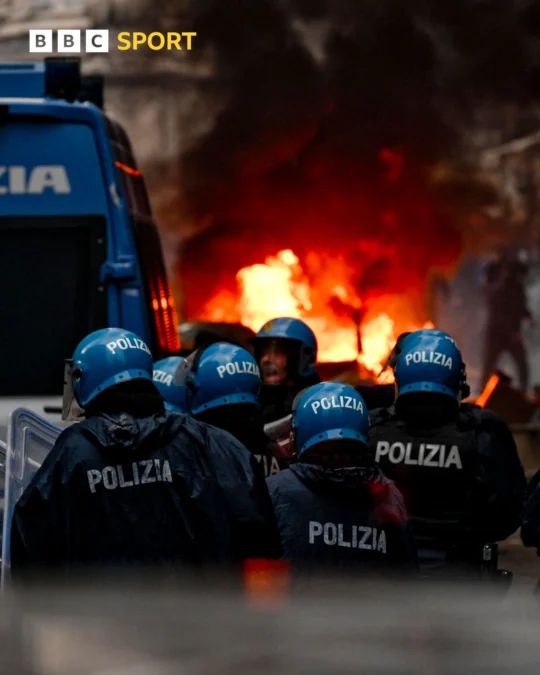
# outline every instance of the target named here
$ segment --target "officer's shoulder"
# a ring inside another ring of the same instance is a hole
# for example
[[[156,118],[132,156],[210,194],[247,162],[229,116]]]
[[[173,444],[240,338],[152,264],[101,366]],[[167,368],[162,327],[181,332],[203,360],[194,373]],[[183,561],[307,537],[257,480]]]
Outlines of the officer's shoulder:
[[[492,411],[479,408],[477,405],[472,412],[472,417],[468,418],[473,420],[473,427],[477,434],[483,435],[486,439],[489,439],[487,447],[491,447],[495,440],[505,445],[514,443],[512,433],[509,426],[504,419]]]
[[[87,436],[87,432],[92,430],[93,426],[93,418],[72,424],[64,429],[59,435],[54,446],[60,449],[74,444],[89,443]]]
[[[507,423],[498,415],[492,411],[484,409],[474,404],[469,403],[465,403],[460,405],[460,412],[461,416],[470,416],[478,424],[482,426],[508,427]]]
[[[266,478],[266,480],[269,486],[279,485],[279,484],[296,479],[294,471],[289,467],[277,473]]]
[[[186,428],[197,432],[211,451],[218,451],[223,455],[243,456],[249,459],[252,455],[247,448],[237,439],[227,431],[207,423],[199,421],[189,417],[186,422]]]
[[[391,407],[383,407],[374,409],[369,412],[369,418],[371,426],[381,424],[392,419],[395,415],[395,411],[393,406]]]
[[[79,460],[82,453],[94,447],[85,434],[85,428],[87,425],[87,420],[82,421],[71,425],[62,430],[42,466],[44,471],[49,471],[54,465],[62,465],[68,470]]]
[[[274,475],[267,477],[266,481],[269,491],[273,495],[277,495],[281,489],[292,484],[297,484],[298,480],[294,472],[291,468],[286,468]]]
[[[169,431],[175,435],[181,435],[183,433],[195,438],[200,441],[207,442],[208,439],[213,440],[219,439],[227,433],[207,423],[200,421],[189,415],[171,412],[166,412],[164,415],[165,423],[169,426]]]
[[[478,427],[481,423],[482,409],[474,403],[461,403],[459,407],[459,427]]]

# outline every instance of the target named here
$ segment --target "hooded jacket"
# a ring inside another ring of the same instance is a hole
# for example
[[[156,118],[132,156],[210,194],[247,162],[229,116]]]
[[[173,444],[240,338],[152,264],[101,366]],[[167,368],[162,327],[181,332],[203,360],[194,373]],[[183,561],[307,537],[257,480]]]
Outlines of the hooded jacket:
[[[416,569],[415,550],[402,497],[393,483],[384,476],[377,466],[337,468],[329,468],[301,461],[267,480],[281,536],[284,554],[297,567],[326,567],[355,570],[359,568],[367,572],[379,572],[392,569]]]
[[[23,570],[41,568],[70,571],[77,567],[158,565],[177,566],[234,563],[249,557],[280,557],[280,546],[267,489],[250,453],[229,434],[183,415],[165,413],[139,419],[126,415],[92,417],[65,430],[17,504],[14,513],[11,538],[12,572],[15,578]]]

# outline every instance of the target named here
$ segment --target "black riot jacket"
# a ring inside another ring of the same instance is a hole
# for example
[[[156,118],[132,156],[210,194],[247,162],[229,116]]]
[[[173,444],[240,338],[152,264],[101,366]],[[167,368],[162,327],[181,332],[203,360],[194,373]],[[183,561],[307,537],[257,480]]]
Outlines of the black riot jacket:
[[[66,571],[92,566],[185,565],[196,566],[234,563],[249,557],[279,557],[281,548],[267,489],[250,453],[227,433],[183,415],[167,413],[140,419],[127,415],[92,417],[64,431],[15,508],[11,541],[12,571],[15,579],[20,571],[49,568]]]
[[[257,406],[237,404],[218,407],[203,412],[196,418],[226,431],[233,436],[253,454],[266,477],[273,475],[288,465],[281,459],[278,447],[264,432],[261,409]]]
[[[379,410],[372,412],[369,445],[382,469],[397,485],[404,495],[418,547],[451,548],[462,546],[469,550],[478,550],[482,544],[504,540],[520,526],[522,501],[525,488],[525,478],[514,440],[506,424],[494,414],[471,405],[463,404],[455,420],[440,427],[421,429],[417,427],[413,429],[397,415],[394,408]]]
[[[303,569],[321,566],[351,571],[382,572],[398,569],[416,570],[414,543],[409,528],[402,496],[391,481],[385,478],[379,468],[374,465],[365,467],[330,468],[300,462],[267,480],[281,535],[285,559],[290,559],[295,567]]]
[[[392,406],[395,398],[395,388],[394,384],[384,384],[380,385],[364,386],[362,385],[355,387],[358,392],[363,398],[369,411],[380,408]]]

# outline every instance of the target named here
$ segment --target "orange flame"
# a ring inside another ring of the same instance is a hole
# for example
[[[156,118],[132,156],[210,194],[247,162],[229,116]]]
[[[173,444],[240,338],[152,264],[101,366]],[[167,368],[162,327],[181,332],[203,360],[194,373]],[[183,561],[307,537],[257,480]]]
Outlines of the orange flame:
[[[497,374],[493,374],[489,379],[484,388],[484,389],[479,397],[476,401],[476,403],[480,408],[484,408],[492,394],[496,388],[500,381],[500,376]]]
[[[357,362],[383,382],[394,381],[391,372],[379,375],[400,332],[432,327],[432,323],[421,325],[405,318],[408,311],[405,295],[396,304],[396,296],[365,304],[358,296],[349,280],[353,278],[354,270],[350,269],[344,258],[330,258],[324,254],[310,253],[306,259],[306,267],[314,272],[309,276],[292,250],[286,249],[266,259],[265,264],[256,264],[240,269],[237,274],[238,294],[223,291],[214,296],[206,307],[202,318],[212,321],[237,320],[257,332],[266,321],[281,316],[300,318],[309,325],[317,336],[320,362]]]

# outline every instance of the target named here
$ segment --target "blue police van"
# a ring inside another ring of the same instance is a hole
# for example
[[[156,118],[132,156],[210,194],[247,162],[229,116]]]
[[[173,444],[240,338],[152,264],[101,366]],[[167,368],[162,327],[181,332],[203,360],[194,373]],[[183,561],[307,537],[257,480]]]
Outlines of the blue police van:
[[[42,413],[53,412],[52,421],[59,420],[59,409],[50,407],[50,402],[59,400],[62,391],[63,360],[70,356],[77,342],[91,331],[108,326],[124,327],[144,338],[157,360],[180,351],[175,308],[164,264],[160,241],[152,216],[143,176],[138,168],[125,130],[103,112],[103,78],[81,78],[79,59],[50,58],[43,63],[0,64],[0,350],[1,366],[0,389],[0,428],[7,408],[13,409],[13,397],[25,397],[17,403]]]

